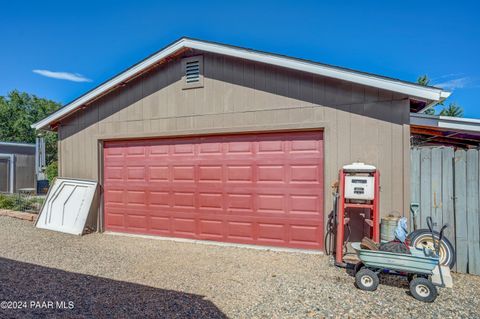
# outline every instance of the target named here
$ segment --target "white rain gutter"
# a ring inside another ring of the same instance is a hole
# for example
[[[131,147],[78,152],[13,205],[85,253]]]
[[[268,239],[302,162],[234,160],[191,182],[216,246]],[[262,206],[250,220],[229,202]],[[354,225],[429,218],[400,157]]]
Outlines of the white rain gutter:
[[[142,72],[142,70],[148,69],[179,50],[186,48],[194,49],[258,62],[315,74],[347,81],[363,85],[404,94],[410,97],[418,98],[436,103],[446,98],[450,93],[438,88],[422,86],[397,80],[330,66],[262,52],[192,39],[187,38],[183,38],[141,62],[82,96],[44,119],[31,125],[32,128],[39,129],[45,128],[50,124],[66,116],[75,109],[85,105],[97,97],[125,82]],[[431,106],[431,102],[427,108]]]

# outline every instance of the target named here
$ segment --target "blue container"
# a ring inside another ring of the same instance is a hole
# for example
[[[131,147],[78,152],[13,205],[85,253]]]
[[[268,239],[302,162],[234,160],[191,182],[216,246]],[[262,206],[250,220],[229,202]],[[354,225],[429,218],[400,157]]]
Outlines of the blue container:
[[[48,191],[49,187],[49,181],[47,180],[38,180],[37,183],[37,194],[40,195],[46,195]]]

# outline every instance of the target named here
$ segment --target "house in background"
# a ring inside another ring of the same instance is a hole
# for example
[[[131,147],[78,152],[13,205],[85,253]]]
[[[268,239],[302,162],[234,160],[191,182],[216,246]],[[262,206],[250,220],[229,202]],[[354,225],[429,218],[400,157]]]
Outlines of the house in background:
[[[0,193],[14,193],[23,188],[31,188],[35,189],[36,185],[36,173],[35,169],[36,157],[36,144],[0,142]]]
[[[59,138],[59,176],[95,180],[101,185],[102,193],[96,206],[98,230],[260,245],[323,250],[324,227],[328,213],[332,208],[331,186],[338,178],[339,169],[345,164],[362,162],[374,165],[379,169],[381,190],[380,211],[383,216],[395,211],[408,215],[410,199],[410,112],[418,112],[450,96],[444,90],[376,75],[289,57],[221,44],[186,38],[182,38],[109,80],[32,126],[35,130],[57,130]]]
[[[412,146],[420,147],[423,146],[449,146],[462,149],[479,148],[480,144],[480,119],[466,118],[411,113],[410,119],[412,140]]]

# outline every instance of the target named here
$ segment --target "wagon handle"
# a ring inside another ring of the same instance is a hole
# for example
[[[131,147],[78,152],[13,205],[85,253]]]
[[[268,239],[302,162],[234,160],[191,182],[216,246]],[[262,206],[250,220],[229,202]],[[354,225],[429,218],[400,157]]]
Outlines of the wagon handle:
[[[433,222],[431,217],[429,215],[426,219],[428,228],[429,228],[430,232],[432,232],[433,235]]]
[[[443,225],[440,231],[439,236],[438,245],[438,249],[437,253],[439,256],[440,244],[442,240],[444,231],[448,226],[448,224],[444,224],[446,225]]]
[[[431,233],[433,246],[435,252],[439,257],[439,245],[436,245],[435,237],[434,232],[433,225],[433,221],[430,215],[426,218],[427,224],[427,225]],[[442,232],[444,228],[442,226]],[[438,239],[441,240],[441,238]]]

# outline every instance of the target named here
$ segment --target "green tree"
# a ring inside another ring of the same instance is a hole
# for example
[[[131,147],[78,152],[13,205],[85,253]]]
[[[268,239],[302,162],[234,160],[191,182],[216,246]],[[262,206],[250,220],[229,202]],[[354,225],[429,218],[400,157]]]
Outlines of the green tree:
[[[30,125],[42,119],[51,113],[59,109],[61,105],[51,100],[40,98],[34,95],[14,90],[4,96],[0,96],[0,141],[9,142],[16,142],[35,143],[36,134],[35,130],[30,127]],[[57,154],[57,135],[54,131],[45,133],[46,151],[46,158],[47,164],[56,160]]]
[[[449,107],[444,108],[440,111],[439,115],[444,116],[459,117],[463,117],[463,108],[456,103],[454,102],[451,103],[447,106]]]
[[[430,81],[429,77],[425,74],[420,76],[417,78],[417,83],[424,86],[428,86],[430,82]]]
[[[447,107],[443,107],[441,111],[440,111],[438,115],[446,116],[459,117],[463,117],[463,108],[455,102],[451,102]],[[427,86],[430,84],[430,80],[428,76],[426,74],[419,76],[417,79],[417,83],[421,85]],[[431,108],[427,109],[424,113],[430,115],[435,115],[435,110],[432,106]],[[443,106],[444,105],[444,101],[440,101],[437,105]]]

